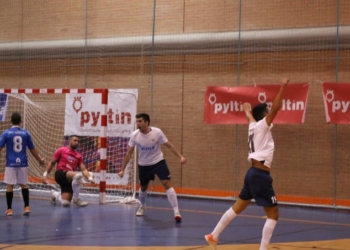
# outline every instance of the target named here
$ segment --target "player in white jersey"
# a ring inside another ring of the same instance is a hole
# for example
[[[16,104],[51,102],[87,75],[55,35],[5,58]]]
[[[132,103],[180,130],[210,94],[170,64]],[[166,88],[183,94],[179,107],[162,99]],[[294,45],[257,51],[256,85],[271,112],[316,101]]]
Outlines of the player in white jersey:
[[[20,127],[21,120],[21,116],[18,112],[14,112],[11,116],[11,121],[13,125],[10,129],[4,131],[1,136],[0,143],[0,152],[6,145],[6,165],[5,172],[4,181],[7,185],[6,193],[6,197],[8,209],[6,211],[6,216],[12,216],[13,186],[18,183],[21,187],[24,204],[24,211],[23,215],[30,215],[29,200],[29,191],[27,183],[28,175],[28,159],[26,151],[27,147],[31,153],[41,166],[44,166],[44,158],[40,158],[37,151],[34,146],[30,133],[26,130]]]
[[[280,90],[277,94],[270,110],[268,108],[266,103],[256,105],[250,113],[251,107],[249,103],[244,103],[243,107],[247,120],[249,124],[248,137],[249,152],[248,159],[252,166],[245,175],[244,184],[239,196],[233,206],[225,212],[211,234],[205,235],[205,238],[209,245],[215,250],[218,242],[219,236],[226,226],[251,203],[251,199],[255,199],[257,205],[263,207],[267,217],[263,230],[261,239],[260,250],[267,250],[271,238],[279,216],[276,197],[272,185],[272,179],[270,175],[270,170],[274,149],[274,143],[271,132],[273,125],[272,123],[281,107],[283,92],[289,81],[287,78],[283,78]]]
[[[144,212],[149,181],[154,180],[155,175],[157,175],[166,191],[169,202],[173,208],[174,212],[174,217],[176,222],[181,222],[182,218],[179,211],[177,197],[175,190],[171,185],[171,178],[169,170],[161,149],[161,145],[164,145],[170,149],[170,151],[180,158],[181,164],[186,163],[186,159],[181,154],[167,138],[160,128],[150,127],[150,118],[148,114],[144,113],[136,114],[136,122],[138,129],[134,131],[131,135],[128,146],[128,150],[122,165],[122,169],[119,173],[119,177],[123,177],[124,171],[132,156],[135,146],[138,148],[138,165],[140,185],[139,196],[141,204],[136,214],[138,216],[142,216]]]

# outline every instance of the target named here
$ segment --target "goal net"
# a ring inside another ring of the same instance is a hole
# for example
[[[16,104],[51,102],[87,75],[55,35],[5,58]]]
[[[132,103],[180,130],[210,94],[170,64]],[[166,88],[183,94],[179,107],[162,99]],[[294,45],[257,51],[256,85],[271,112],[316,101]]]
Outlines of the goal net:
[[[12,89],[0,94],[2,98],[0,128],[2,132],[12,126],[10,119],[12,112],[18,111],[22,116],[22,127],[31,133],[35,147],[41,157],[45,157],[47,164],[51,161],[53,153],[60,147],[68,145],[68,135],[75,134],[79,136],[79,146],[78,151],[83,155],[84,163],[89,171],[93,173],[95,185],[87,183],[82,184],[81,195],[84,199],[94,202],[137,202],[134,197],[136,188],[135,161],[134,156],[127,167],[123,178],[118,177],[127,148],[130,133],[134,130],[134,119],[136,111],[137,90],[132,89],[108,90],[108,98],[112,101],[103,109],[101,102],[101,93],[94,93],[88,89],[76,90],[52,90],[53,93],[48,93],[48,89],[35,91],[31,90],[20,91]],[[28,181],[31,196],[50,197],[50,189],[60,189],[54,179],[54,168],[48,177],[50,185],[42,184],[41,178],[45,168],[40,166],[33,156],[27,151],[29,159],[29,174]],[[6,191],[6,185],[3,181],[6,161],[5,147],[0,155],[0,184],[1,191]],[[106,124],[106,137],[103,137],[102,128],[103,112],[105,112]],[[105,170],[101,168],[101,162],[105,158]],[[103,148],[101,141],[105,141],[105,148]],[[21,190],[16,185],[15,191]]]

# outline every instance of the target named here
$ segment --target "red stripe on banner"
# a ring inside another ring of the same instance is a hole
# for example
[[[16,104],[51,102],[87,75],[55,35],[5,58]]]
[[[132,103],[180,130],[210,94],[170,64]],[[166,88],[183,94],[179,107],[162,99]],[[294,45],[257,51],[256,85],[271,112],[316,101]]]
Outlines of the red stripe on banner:
[[[102,193],[106,192],[106,182],[104,181],[100,181],[99,186],[100,184],[100,193]]]

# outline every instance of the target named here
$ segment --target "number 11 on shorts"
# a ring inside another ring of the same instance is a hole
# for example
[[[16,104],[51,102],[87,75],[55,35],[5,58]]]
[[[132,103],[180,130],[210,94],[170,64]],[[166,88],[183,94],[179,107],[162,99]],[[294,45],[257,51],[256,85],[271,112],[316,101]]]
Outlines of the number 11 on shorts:
[[[272,200],[272,204],[276,204],[277,203],[277,199],[276,196],[272,196],[271,199]]]

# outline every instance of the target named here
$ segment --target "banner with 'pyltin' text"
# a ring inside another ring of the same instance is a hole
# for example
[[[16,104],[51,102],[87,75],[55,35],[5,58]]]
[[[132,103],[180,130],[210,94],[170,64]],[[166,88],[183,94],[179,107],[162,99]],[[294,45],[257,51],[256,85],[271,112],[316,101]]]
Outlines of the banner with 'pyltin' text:
[[[281,86],[280,84],[271,84],[269,85],[245,86],[231,87],[217,86],[207,87],[205,95],[204,122],[208,124],[246,124],[247,122],[243,109],[243,103],[247,102],[251,104],[252,107],[260,103],[267,103],[270,108]],[[282,106],[275,119],[274,118],[274,123],[285,124],[291,124],[304,123],[309,87],[309,83],[294,83],[286,85],[282,98]]]

